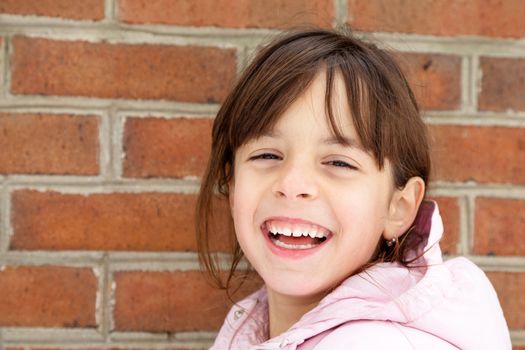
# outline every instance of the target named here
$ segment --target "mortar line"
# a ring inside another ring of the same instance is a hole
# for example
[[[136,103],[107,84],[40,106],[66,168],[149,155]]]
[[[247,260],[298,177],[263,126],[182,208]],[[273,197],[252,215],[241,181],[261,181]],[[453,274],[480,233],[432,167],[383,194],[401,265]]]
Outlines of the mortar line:
[[[153,112],[166,113],[181,113],[194,114],[215,113],[218,109],[220,105],[216,104],[166,101],[164,100],[141,100],[141,101],[125,99],[106,99],[95,97],[55,96],[48,96],[44,97],[36,95],[25,95],[21,96],[8,96],[8,100],[0,100],[0,109],[5,110],[36,110],[47,109],[52,111],[53,108],[64,110],[70,109],[79,113],[94,110],[99,111],[113,107],[119,110],[132,110]]]
[[[30,327],[12,327],[4,329],[4,346],[12,346],[19,347],[19,345],[28,346],[35,346],[44,348],[48,348],[52,345],[57,345],[57,339],[60,339],[57,348],[68,347],[72,345],[76,346],[80,349],[85,349],[87,344],[93,344],[102,345],[101,337],[95,330],[89,329],[48,328]]]
[[[477,117],[473,115],[466,114],[462,116],[447,115],[445,114],[442,115],[429,113],[430,115],[422,116],[426,124],[433,125],[457,125],[479,127],[512,127],[525,128],[525,117],[515,116],[508,116],[501,118],[490,116],[483,116]]]
[[[119,124],[118,110],[115,105],[111,105],[108,111],[108,118],[107,122],[108,132],[106,135],[108,158],[107,171],[106,175],[108,180],[112,181],[116,181],[120,178],[119,167],[122,160],[120,151],[119,146],[120,145],[118,137],[116,135],[119,131]]]
[[[4,99],[5,98],[7,94],[7,83],[6,79],[7,69],[6,64],[7,66],[7,58],[8,60],[7,53],[7,37],[3,37],[2,42],[0,46],[0,64],[1,62],[0,71],[0,89],[1,95]]]
[[[106,22],[113,23],[117,22],[117,18],[116,13],[117,13],[116,9],[116,5],[114,0],[105,0],[104,3],[104,17],[105,15],[104,21]]]
[[[7,201],[6,197],[7,195],[5,186],[2,182],[0,189],[0,247],[0,254],[4,255],[8,248],[8,224],[7,226],[8,215],[6,211],[6,201]]]
[[[458,198],[459,203],[460,217],[460,232],[459,243],[460,247],[459,251],[461,255],[465,255],[469,254],[470,248],[469,240],[470,232],[470,217],[468,197],[463,196]]]
[[[112,151],[113,157],[113,179],[117,180],[119,179],[123,179],[123,170],[124,164],[126,157],[126,153],[124,147],[125,129],[128,116],[124,114],[120,113],[116,113],[112,115],[112,141],[113,147]]]
[[[521,346],[525,345],[525,330],[511,330],[510,333],[512,341],[512,344],[515,345]]]
[[[197,349],[208,348],[212,345],[217,333],[207,332],[177,332],[173,338],[168,332],[162,333],[130,332],[122,331],[120,332],[113,332],[111,339],[112,341],[119,344],[131,344],[136,347],[138,343],[143,347],[146,345],[153,344],[164,347],[169,343],[171,348]]]
[[[112,260],[110,255],[108,253],[107,264],[107,284],[106,288],[107,292],[106,297],[106,326],[108,331],[105,339],[113,344],[113,341],[114,333],[110,331],[116,329],[114,316],[116,295],[116,285],[114,273],[116,273],[112,267]]]
[[[101,291],[100,320],[100,332],[104,340],[108,341],[111,328],[110,321],[111,314],[110,312],[109,305],[111,294],[111,289],[109,273],[109,254],[106,252],[103,257],[102,264],[102,274],[100,290]]]
[[[99,172],[99,176],[102,178],[112,179],[111,172],[111,164],[113,163],[111,147],[111,111],[106,111],[106,113],[102,113],[98,116],[99,122],[98,138],[99,142],[98,159]]]
[[[5,35],[3,42],[4,47],[3,50],[4,59],[3,68],[3,95],[2,93],[3,98],[9,98],[10,94],[11,76],[10,72],[11,68],[12,43],[12,35]]]
[[[114,114],[114,118],[122,118],[122,117],[138,119],[139,118],[157,118],[170,120],[183,119],[214,119],[217,111],[214,111],[209,113],[193,114],[189,115],[186,113],[174,113],[149,111],[138,111],[132,110],[120,109]]]
[[[474,254],[474,248],[476,236],[475,229],[475,211],[476,207],[475,202],[476,195],[471,194],[466,196],[466,204],[468,217],[467,226],[468,224],[467,239],[467,250],[466,255]]]
[[[472,73],[471,66],[471,57],[467,56],[463,56],[461,60],[460,88],[461,94],[461,112],[466,114],[467,113],[473,113],[473,108],[471,96],[472,96],[471,92],[472,86],[471,71]]]
[[[31,181],[10,182],[8,187],[12,190],[33,190],[42,192],[51,191],[67,194],[83,194],[87,195],[92,194],[129,193],[148,193],[152,192],[180,194],[193,194],[198,192],[200,186],[198,181],[192,179],[184,180],[162,180],[158,181],[152,180],[144,180],[140,179],[136,180],[107,182],[102,181],[98,182],[89,181],[83,182],[63,182],[70,179],[56,179],[46,182],[46,177],[36,177]]]
[[[333,0],[333,3],[335,15],[335,22],[334,24],[336,28],[343,28],[346,26],[348,18],[348,4],[347,0]]]
[[[80,254],[75,251],[12,251],[2,255],[0,259],[2,262],[11,266],[19,266],[26,265],[33,266],[56,265],[72,267],[86,267],[95,268],[100,262],[100,252],[80,253]]]
[[[429,193],[433,195],[444,195],[456,197],[467,195],[485,196],[498,198],[499,197],[521,199],[525,199],[525,186],[521,185],[494,185],[490,184],[468,183],[433,182],[430,187]]]
[[[9,251],[10,239],[12,235],[11,227],[10,223],[11,219],[10,214],[10,193],[6,185],[3,183],[1,190],[1,203],[0,207],[1,213],[0,219],[2,227],[2,231],[0,235],[0,254],[4,254]]]
[[[472,86],[471,93],[472,106],[473,112],[477,112],[479,109],[478,103],[479,95],[481,91],[482,73],[480,66],[479,55],[473,55],[471,59],[471,82]]]
[[[236,50],[235,54],[236,66],[236,73],[234,79],[238,78],[248,63],[247,56],[247,47],[245,46],[241,46]]]

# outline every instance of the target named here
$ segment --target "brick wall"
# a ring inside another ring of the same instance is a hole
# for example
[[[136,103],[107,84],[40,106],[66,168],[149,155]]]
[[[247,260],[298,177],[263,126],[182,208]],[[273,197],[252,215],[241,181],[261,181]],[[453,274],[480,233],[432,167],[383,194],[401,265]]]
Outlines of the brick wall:
[[[498,291],[511,330],[515,349],[525,349],[525,114],[525,4],[520,0],[491,1],[327,0],[205,0],[199,1],[141,0],[0,0],[0,349],[108,349],[203,349],[211,342],[229,306],[223,294],[210,288],[199,274],[192,228],[192,208],[208,150],[211,121],[229,87],[255,47],[281,28],[306,22],[326,27],[348,23],[399,51],[399,57],[422,103],[433,139],[434,177],[430,193],[440,204],[447,230],[442,249],[450,256],[467,255],[486,271]]]

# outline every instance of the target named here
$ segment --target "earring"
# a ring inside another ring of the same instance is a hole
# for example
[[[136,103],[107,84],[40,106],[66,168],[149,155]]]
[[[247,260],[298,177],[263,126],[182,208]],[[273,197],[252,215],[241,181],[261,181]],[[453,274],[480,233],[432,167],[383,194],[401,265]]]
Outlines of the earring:
[[[397,242],[397,237],[394,236],[392,239],[386,241],[387,246],[390,247],[394,246]]]

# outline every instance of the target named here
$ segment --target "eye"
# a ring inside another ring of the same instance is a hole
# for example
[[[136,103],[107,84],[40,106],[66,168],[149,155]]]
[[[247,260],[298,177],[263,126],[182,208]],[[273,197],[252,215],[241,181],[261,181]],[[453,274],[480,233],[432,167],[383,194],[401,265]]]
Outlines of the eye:
[[[346,162],[341,160],[331,160],[333,161],[328,161],[324,163],[322,164],[324,164],[340,168],[346,168],[354,170],[357,170],[357,167],[354,166],[349,163]]]
[[[267,153],[263,153],[256,155],[255,155],[249,158],[249,160],[260,160],[258,159],[265,160],[277,160],[281,159],[281,157],[275,154],[266,152]]]

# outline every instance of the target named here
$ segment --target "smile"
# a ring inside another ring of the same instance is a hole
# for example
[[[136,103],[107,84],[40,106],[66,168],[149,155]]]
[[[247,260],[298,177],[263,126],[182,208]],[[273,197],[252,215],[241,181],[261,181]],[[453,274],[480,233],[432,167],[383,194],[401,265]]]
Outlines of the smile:
[[[267,235],[270,241],[276,246],[283,249],[296,251],[313,249],[321,245],[329,239],[333,234],[327,229],[316,224],[300,220],[271,219],[264,222],[261,228]]]

